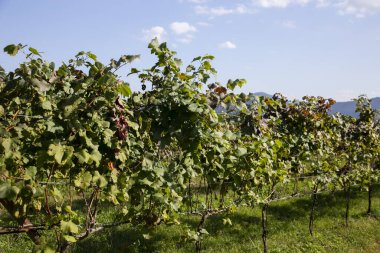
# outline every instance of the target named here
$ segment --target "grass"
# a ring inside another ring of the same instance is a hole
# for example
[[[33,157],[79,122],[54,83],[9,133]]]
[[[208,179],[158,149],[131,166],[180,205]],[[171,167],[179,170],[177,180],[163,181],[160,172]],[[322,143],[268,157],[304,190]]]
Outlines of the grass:
[[[318,196],[314,229],[314,236],[308,235],[308,220],[311,203],[310,198],[299,198],[275,202],[271,204],[268,210],[268,250],[272,253],[283,253],[344,252],[355,253],[364,252],[368,253],[380,252],[380,222],[377,217],[380,217],[380,193],[378,187],[373,195],[373,215],[369,216],[366,214],[367,206],[367,194],[363,192],[356,192],[352,193],[349,227],[344,226],[345,198],[342,193],[330,194],[322,194]],[[187,229],[195,229],[200,219],[198,216],[182,217],[182,224],[173,226],[161,225],[153,228],[124,226],[111,229],[95,234],[80,242],[70,249],[71,253],[98,252],[166,252],[170,253],[179,252],[195,252],[195,245],[193,241],[186,240]],[[262,252],[261,235],[261,210],[257,208],[239,208],[236,213],[213,216],[206,220],[205,229],[210,233],[202,238],[202,252]],[[25,235],[7,235],[0,237],[0,252],[32,252],[32,245]],[[223,218],[231,218],[232,226],[223,224]],[[111,211],[102,215],[113,215]],[[147,239],[142,235],[149,235],[150,239]]]

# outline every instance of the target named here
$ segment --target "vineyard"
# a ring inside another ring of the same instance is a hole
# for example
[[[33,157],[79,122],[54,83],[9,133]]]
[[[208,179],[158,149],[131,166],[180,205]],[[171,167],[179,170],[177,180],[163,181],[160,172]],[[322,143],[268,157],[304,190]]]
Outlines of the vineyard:
[[[184,69],[181,60],[163,43],[153,40],[149,45],[152,54],[157,57],[157,63],[150,68],[141,70],[131,67],[139,55],[124,55],[105,64],[99,62],[96,55],[90,52],[80,52],[71,60],[59,66],[43,60],[39,50],[19,44],[7,46],[4,51],[10,55],[24,54],[26,59],[15,71],[7,72],[0,66],[0,192],[1,214],[0,235],[25,233],[33,243],[35,252],[66,252],[94,234],[102,234],[109,229],[127,224],[149,228],[166,225],[181,227],[182,217],[190,217],[195,225],[186,229],[183,240],[193,243],[193,251],[202,252],[204,239],[214,236],[204,226],[215,217],[220,217],[226,228],[235,224],[230,220],[238,210],[257,209],[261,218],[254,225],[260,228],[261,252],[269,252],[267,236],[271,231],[267,210],[281,201],[308,198],[311,207],[307,210],[308,230],[303,233],[315,234],[314,223],[319,206],[317,199],[336,194],[344,196],[344,224],[349,228],[353,198],[364,192],[367,214],[373,214],[373,201],[380,174],[380,126],[376,112],[366,96],[355,98],[358,118],[328,112],[335,101],[321,97],[306,96],[299,100],[289,100],[281,94],[276,94],[271,98],[233,92],[236,87],[241,87],[247,82],[243,79],[230,80],[225,84],[216,83],[216,71],[211,64],[214,57],[209,55],[196,58]],[[140,81],[142,91],[133,91],[118,73],[126,73]],[[293,210],[301,208],[294,204]],[[111,209],[112,215],[105,215]]]

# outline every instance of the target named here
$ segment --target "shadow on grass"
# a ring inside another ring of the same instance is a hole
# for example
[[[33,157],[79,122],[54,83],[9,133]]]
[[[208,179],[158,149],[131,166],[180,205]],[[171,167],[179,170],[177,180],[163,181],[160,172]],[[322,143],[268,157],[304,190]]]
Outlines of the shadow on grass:
[[[182,217],[182,225],[176,226],[161,225],[151,229],[141,226],[134,227],[126,226],[108,230],[104,232],[90,237],[74,246],[70,251],[75,253],[90,252],[149,252],[193,252],[195,249],[194,242],[184,240],[187,229],[195,230],[200,220],[200,217]],[[259,207],[254,208],[241,208],[237,213],[212,216],[206,220],[205,227],[209,234],[204,240],[205,247],[214,249],[221,246],[219,240],[226,240],[221,243],[227,245],[234,243],[238,244],[249,239],[253,243],[259,244],[261,239],[261,212]],[[290,230],[294,229],[294,225],[301,225],[307,227],[307,223],[309,218],[311,205],[311,199],[307,197],[272,203],[268,210],[268,224],[270,236],[285,234]],[[316,210],[316,220],[327,218],[334,220],[332,227],[344,223],[345,200],[345,196],[343,192],[337,192],[333,194],[322,194],[318,195]],[[351,207],[352,211],[350,219],[359,219],[366,216],[367,193],[363,192],[353,191],[351,195]],[[223,225],[223,218],[228,218],[232,220],[233,226]],[[374,198],[378,202],[378,186]],[[150,239],[146,239],[143,235],[149,235]],[[307,235],[308,232],[306,228],[303,233]]]
[[[114,253],[123,252],[158,252],[156,249],[160,247],[157,244],[161,242],[175,240],[180,242],[180,238],[176,236],[170,236],[165,233],[157,233],[147,228],[141,227],[133,228],[130,226],[123,226],[116,229],[107,230],[100,234],[90,236],[90,237],[83,241],[76,244],[71,251],[79,253],[92,252],[116,252]],[[144,238],[143,234],[147,235],[153,232],[154,234],[151,239],[148,240]]]

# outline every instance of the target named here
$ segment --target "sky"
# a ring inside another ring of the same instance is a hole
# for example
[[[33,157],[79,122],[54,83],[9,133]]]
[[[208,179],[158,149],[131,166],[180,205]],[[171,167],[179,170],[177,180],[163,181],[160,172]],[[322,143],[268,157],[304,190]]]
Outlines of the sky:
[[[97,55],[100,60],[105,63],[124,54],[141,54],[141,59],[128,67],[147,68],[151,67],[155,60],[147,47],[150,40],[155,37],[164,42],[182,58],[185,66],[195,57],[206,54],[215,55],[213,65],[218,71],[216,81],[226,83],[228,79],[243,78],[249,82],[239,92],[266,92],[272,94],[279,91],[290,98],[300,98],[305,95],[319,95],[341,101],[349,100],[364,93],[370,97],[380,96],[380,0],[110,0],[106,1],[96,0],[0,0],[0,47],[4,48],[8,44],[22,43],[42,51],[45,59],[53,61],[58,65],[73,57],[78,51],[90,51]],[[13,71],[22,60],[22,56],[10,57],[0,51],[0,64],[8,71]],[[131,83],[132,90],[140,90],[141,86],[136,79],[127,79],[128,68],[119,72],[120,77]]]

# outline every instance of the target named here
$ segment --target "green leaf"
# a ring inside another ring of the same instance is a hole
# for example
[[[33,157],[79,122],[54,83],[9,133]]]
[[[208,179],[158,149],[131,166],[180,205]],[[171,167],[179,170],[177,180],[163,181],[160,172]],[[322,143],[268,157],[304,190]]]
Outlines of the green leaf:
[[[96,166],[99,166],[100,164],[100,162],[102,158],[102,154],[96,149],[94,149],[91,153],[90,157],[90,161],[95,162]]]
[[[245,83],[246,85],[246,80],[244,79],[237,79],[233,81],[230,79],[229,81],[228,79],[227,88],[231,89],[229,90],[234,90],[236,86],[239,86],[241,88]]]
[[[55,201],[58,202],[62,201],[63,197],[62,193],[61,192],[58,188],[54,187],[53,187],[51,191],[51,193]]]
[[[237,150],[237,154],[238,156],[242,156],[246,154],[247,153],[247,149],[242,147],[239,147]]]
[[[55,253],[57,252],[48,246],[44,246],[44,250],[43,248],[42,253]]]
[[[161,52],[161,51],[159,47],[159,43],[157,37],[155,38],[149,43],[148,48],[152,49],[151,50],[151,53]]]
[[[186,72],[190,72],[195,70],[195,67],[193,65],[189,65],[188,67],[187,65]]]
[[[83,149],[73,155],[76,157],[77,157],[80,164],[88,163],[89,159],[90,159],[90,155],[87,151],[86,149]]]
[[[126,97],[130,97],[132,94],[132,92],[129,85],[126,83],[123,84],[118,86],[117,91],[122,95]]]
[[[205,61],[203,64],[203,65],[206,70],[210,70],[211,69],[211,65],[209,61]]]
[[[174,58],[174,61],[177,67],[179,68],[182,64],[182,60],[177,58]]]
[[[112,143],[112,139],[114,135],[114,132],[110,129],[108,128],[103,131],[104,143],[109,147],[111,147]]]
[[[17,44],[19,45],[10,44],[12,45],[9,45],[4,48],[4,52],[5,52],[10,55],[13,56],[15,56],[22,47],[23,47],[22,44]]]
[[[63,233],[68,234],[72,233],[73,234],[77,234],[79,231],[78,226],[70,220],[71,221],[67,221],[67,222],[62,220],[61,222],[61,226],[60,226]]]
[[[131,68],[130,73],[129,72],[128,76],[134,74],[136,74],[140,72],[139,70],[135,68]]]
[[[203,228],[204,229],[202,229],[198,232],[201,234],[207,234],[208,235],[209,234],[207,230]]]
[[[9,138],[5,138],[1,141],[3,142],[1,143],[4,149],[4,153],[10,155],[11,155],[12,151],[11,149],[12,145],[12,140]]]
[[[42,57],[41,55],[35,48],[29,47],[29,50],[32,54]]]
[[[280,141],[282,140],[276,139],[275,142],[278,147],[282,147],[283,145],[284,144]]]
[[[108,81],[111,80],[112,77],[108,75],[105,75],[101,76],[98,80],[98,84],[103,85],[107,84]]]
[[[192,112],[196,112],[196,111],[198,107],[198,105],[194,103],[193,103],[189,105],[188,109]]]
[[[31,81],[33,85],[37,87],[40,92],[45,92],[49,90],[50,90],[51,86],[49,83],[44,80],[40,80],[36,78],[33,78]]]
[[[94,174],[93,178],[92,176],[92,180],[99,188],[103,188],[106,187],[108,183],[104,176],[103,176],[97,171],[95,171]]]
[[[146,178],[145,178],[141,180],[140,179],[140,183],[145,184],[143,185],[147,185],[150,186],[154,183],[150,181]]]
[[[83,55],[86,53],[83,51],[78,52],[75,56],[76,57],[78,57]]]
[[[55,70],[55,63],[53,62],[52,61],[49,65],[50,70],[53,71]]]
[[[75,237],[73,236],[67,235],[65,235],[63,236],[66,241],[69,242],[75,243],[77,241]]]
[[[202,57],[202,60],[214,60],[215,57],[212,55],[206,55]]]
[[[26,168],[25,171],[24,180],[34,180],[35,177],[37,173],[37,168],[33,166]]]
[[[201,56],[199,56],[195,58],[191,61],[193,62],[198,61],[201,59]]]
[[[10,184],[6,182],[0,184],[0,199],[7,199],[12,201],[16,200],[17,194],[19,193],[20,189],[17,187]]]
[[[140,59],[140,55],[123,55],[121,58],[120,56],[119,63],[130,63],[138,59]]]
[[[130,127],[136,131],[138,131],[139,127],[140,126],[136,123],[132,121],[129,121],[128,119],[128,126]]]
[[[88,185],[90,185],[92,180],[92,176],[90,172],[88,171],[84,173],[82,177],[83,184],[84,183]]]
[[[147,240],[151,239],[151,236],[148,234],[143,234],[143,238]]]
[[[232,220],[231,222],[230,218],[225,218],[224,220],[223,218],[223,223],[224,225],[228,225],[232,226]]]
[[[149,169],[153,167],[153,162],[151,158],[152,157],[146,156],[144,156],[142,163],[142,167],[146,169]]]
[[[75,215],[75,212],[73,211],[71,206],[70,205],[66,205],[65,207],[64,205],[64,211],[70,214]]]
[[[235,140],[237,136],[235,135],[237,134],[235,134],[229,130],[227,130],[225,134],[224,134],[227,139],[230,140]]]
[[[74,181],[75,186],[83,189],[87,188],[91,185],[92,179],[92,174],[88,171],[87,171],[82,174],[84,175],[79,175]]]
[[[87,55],[88,57],[95,61],[97,61],[97,56],[94,54],[90,52],[88,52]]]
[[[47,152],[49,156],[54,156],[55,161],[59,164],[62,164],[62,160],[64,155],[64,149],[61,145],[51,144],[49,146],[48,152]]]
[[[45,101],[43,102],[42,103],[42,108],[46,110],[52,110],[52,106],[50,101]]]

